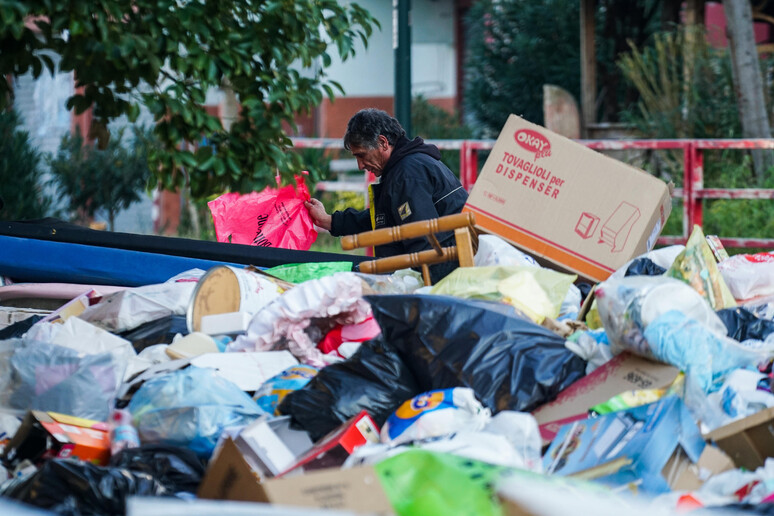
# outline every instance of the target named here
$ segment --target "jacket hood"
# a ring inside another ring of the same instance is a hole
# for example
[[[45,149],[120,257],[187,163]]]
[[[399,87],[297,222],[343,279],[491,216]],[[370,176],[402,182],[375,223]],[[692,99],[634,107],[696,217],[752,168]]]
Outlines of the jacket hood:
[[[426,144],[422,138],[418,137],[410,140],[404,136],[398,139],[394,147],[390,157],[384,168],[383,175],[389,172],[391,168],[407,155],[418,153],[426,154],[437,160],[441,160],[441,155],[439,149],[434,145]]]

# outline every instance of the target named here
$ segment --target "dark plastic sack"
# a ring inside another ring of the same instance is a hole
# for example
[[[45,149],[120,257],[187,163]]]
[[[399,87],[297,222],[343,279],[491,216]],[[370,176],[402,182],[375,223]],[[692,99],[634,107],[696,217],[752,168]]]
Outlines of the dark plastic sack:
[[[740,342],[750,339],[761,340],[765,340],[768,335],[774,332],[774,321],[760,318],[746,308],[741,307],[718,310],[716,313],[726,327],[728,336]]]
[[[154,478],[170,493],[195,493],[203,477],[205,470],[205,466],[192,450],[180,447],[150,444],[152,445],[143,445],[137,448],[126,448],[110,459],[110,466],[147,474]]]
[[[14,338],[20,338],[28,331],[30,327],[43,318],[43,316],[35,315],[12,324],[0,330],[0,340],[4,340]]]
[[[49,509],[59,514],[74,515],[124,515],[126,498],[131,495],[148,496],[165,496],[169,494],[163,486],[149,475],[118,468],[102,467],[86,462],[73,459],[51,459],[43,464],[40,470],[28,477],[13,481],[5,485],[1,495],[39,507]]]
[[[634,259],[625,272],[625,276],[658,276],[663,275],[666,271],[666,269],[654,263],[650,258],[643,258]]]
[[[136,352],[140,352],[149,346],[162,343],[168,344],[172,342],[176,334],[179,333],[184,335],[188,334],[188,330],[185,316],[181,315],[170,315],[145,323],[136,328],[117,334],[131,343]]]
[[[383,295],[366,297],[381,328],[384,340],[394,346],[418,383],[421,392],[461,386],[472,388],[480,401],[494,411],[508,410],[529,411],[554,399],[559,392],[584,376],[587,363],[565,347],[563,338],[523,317],[518,316],[513,307],[501,303],[434,295]]]
[[[280,413],[292,416],[294,422],[308,432],[313,440],[318,440],[361,411],[365,409],[379,426],[405,401],[422,392],[418,387],[412,375],[393,348],[379,337],[361,345],[358,351],[348,360],[325,367],[304,387],[287,395],[278,407]]]

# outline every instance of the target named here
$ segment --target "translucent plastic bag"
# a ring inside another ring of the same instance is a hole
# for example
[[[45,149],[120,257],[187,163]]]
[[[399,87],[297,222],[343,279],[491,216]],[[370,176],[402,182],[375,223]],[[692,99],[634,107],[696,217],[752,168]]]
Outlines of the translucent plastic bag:
[[[298,250],[308,250],[317,237],[317,233],[310,215],[303,203],[311,198],[303,176],[295,176],[296,188],[290,185],[280,188],[267,187],[260,192],[254,192],[244,195],[236,193],[227,193],[208,203],[213,217],[217,241]]]
[[[125,364],[116,362],[115,356],[109,352],[88,354],[60,346],[45,343],[20,341],[5,341],[13,344],[10,350],[5,345],[0,356],[0,371],[2,375],[2,389],[0,393],[0,406],[23,412],[30,409],[57,412],[83,418],[103,421],[107,419],[111,402],[115,396],[124,374]]]
[[[596,290],[596,297],[599,315],[610,341],[611,349],[614,354],[629,350],[642,356],[653,358],[643,334],[646,327],[660,315],[671,310],[678,310],[721,336],[726,334],[725,326],[702,296],[687,284],[673,278],[642,276],[631,276],[620,279],[609,280],[599,285]]]
[[[192,450],[200,457],[209,458],[220,435],[225,427],[246,425],[263,413],[251,398],[233,383],[221,377],[214,370],[191,366],[165,375],[153,378],[145,382],[135,394],[128,406],[143,444],[156,443],[186,447]]]

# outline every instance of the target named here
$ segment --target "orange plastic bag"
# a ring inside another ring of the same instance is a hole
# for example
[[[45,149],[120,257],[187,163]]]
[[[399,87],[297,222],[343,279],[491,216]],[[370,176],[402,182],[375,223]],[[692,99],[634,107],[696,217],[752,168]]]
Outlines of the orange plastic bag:
[[[304,202],[310,199],[310,194],[303,175],[296,175],[296,189],[291,185],[279,188],[268,187],[261,191],[242,195],[238,193],[226,193],[208,203],[213,219],[217,241],[298,250],[308,250],[317,237],[317,232]]]

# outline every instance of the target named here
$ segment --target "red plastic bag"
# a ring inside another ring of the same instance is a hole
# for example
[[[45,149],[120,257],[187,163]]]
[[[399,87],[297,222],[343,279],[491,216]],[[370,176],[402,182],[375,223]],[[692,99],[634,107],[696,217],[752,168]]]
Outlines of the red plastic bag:
[[[236,193],[226,193],[208,203],[213,219],[217,241],[298,250],[308,250],[318,237],[313,222],[303,202],[311,198],[305,182],[305,176],[296,175],[296,189],[291,185],[280,188],[267,187],[262,192],[254,192],[244,195]]]

